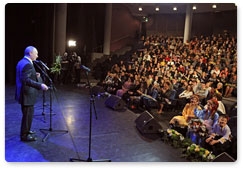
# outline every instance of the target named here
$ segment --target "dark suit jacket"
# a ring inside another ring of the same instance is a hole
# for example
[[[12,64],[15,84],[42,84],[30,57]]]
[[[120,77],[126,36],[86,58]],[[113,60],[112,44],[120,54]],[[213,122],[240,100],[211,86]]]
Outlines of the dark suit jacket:
[[[38,82],[35,69],[33,65],[28,59],[24,57],[24,58],[19,61],[16,67],[16,89],[15,98],[18,102],[19,103],[23,105],[34,105],[36,101],[37,93],[38,95],[38,90],[41,89],[41,84],[42,83]]]

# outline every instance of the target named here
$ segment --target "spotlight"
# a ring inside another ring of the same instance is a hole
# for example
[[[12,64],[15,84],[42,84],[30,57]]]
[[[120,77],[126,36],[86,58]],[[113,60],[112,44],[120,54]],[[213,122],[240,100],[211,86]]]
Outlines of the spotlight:
[[[68,42],[68,46],[71,47],[75,47],[76,45],[76,41],[72,40],[69,40]]]

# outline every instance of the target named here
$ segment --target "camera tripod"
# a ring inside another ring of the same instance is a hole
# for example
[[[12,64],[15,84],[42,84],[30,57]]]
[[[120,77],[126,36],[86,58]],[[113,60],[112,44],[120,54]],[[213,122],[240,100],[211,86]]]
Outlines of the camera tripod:
[[[89,147],[88,158],[86,160],[82,159],[69,158],[71,159],[69,160],[72,162],[78,161],[76,162],[111,162],[111,160],[107,159],[105,159],[93,160],[91,156],[91,149],[92,133],[92,109],[94,109],[94,111],[96,119],[97,119],[97,115],[95,105],[95,101],[94,103],[95,97],[93,93],[92,94],[92,90],[89,80],[88,75],[88,71],[85,72],[90,92],[90,113],[89,130]]]

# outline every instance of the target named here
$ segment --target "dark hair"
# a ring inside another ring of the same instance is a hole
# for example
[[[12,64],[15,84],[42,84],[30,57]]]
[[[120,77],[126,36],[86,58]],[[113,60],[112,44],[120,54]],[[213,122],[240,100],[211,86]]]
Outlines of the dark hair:
[[[223,99],[221,94],[217,93],[216,92],[213,96],[217,98],[218,101],[222,101],[222,99]]]
[[[227,114],[222,114],[218,117],[225,118],[227,119],[228,122],[230,118],[229,117]]]
[[[165,83],[169,86],[172,84],[168,81],[165,81]]]

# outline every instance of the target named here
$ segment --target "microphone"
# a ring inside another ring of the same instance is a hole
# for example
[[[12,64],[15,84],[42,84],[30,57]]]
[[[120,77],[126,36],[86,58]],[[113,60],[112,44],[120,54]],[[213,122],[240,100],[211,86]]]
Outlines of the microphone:
[[[40,60],[36,60],[33,62],[39,63],[43,66],[48,70],[49,70],[49,66],[48,68],[47,65]]]
[[[83,65],[81,65],[80,68],[88,72],[92,71],[90,69],[90,68],[87,67]]]

